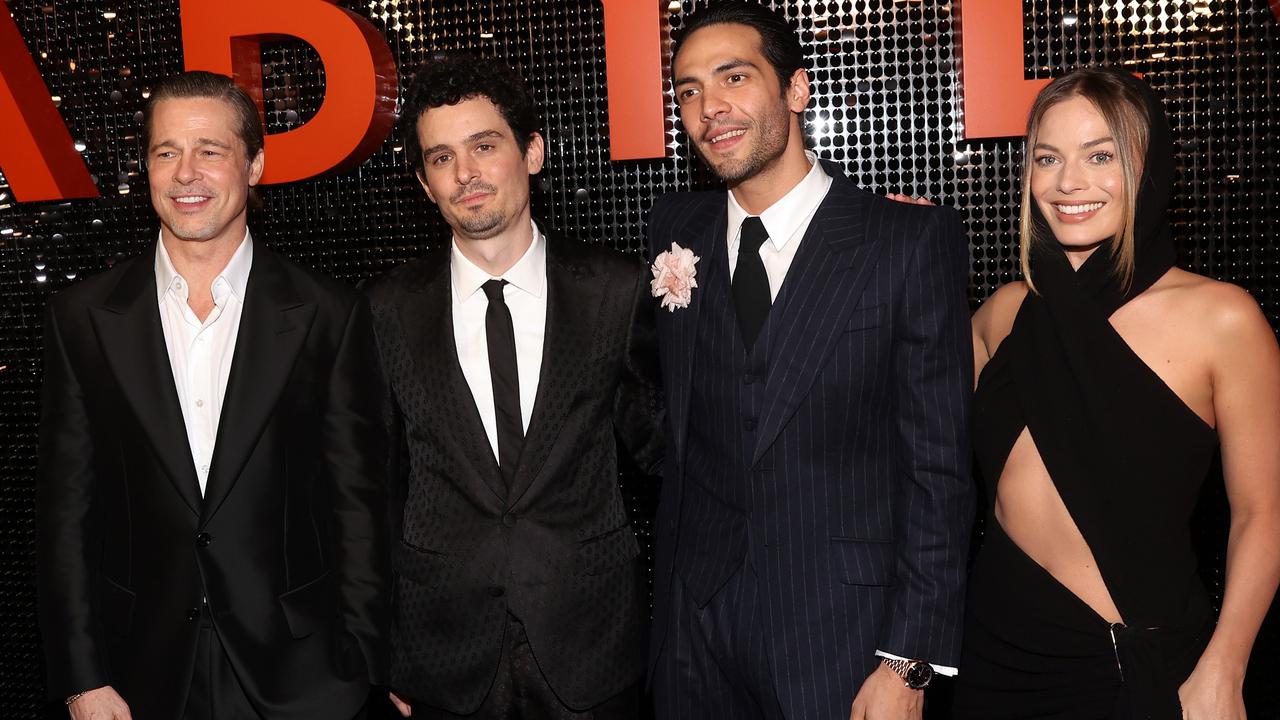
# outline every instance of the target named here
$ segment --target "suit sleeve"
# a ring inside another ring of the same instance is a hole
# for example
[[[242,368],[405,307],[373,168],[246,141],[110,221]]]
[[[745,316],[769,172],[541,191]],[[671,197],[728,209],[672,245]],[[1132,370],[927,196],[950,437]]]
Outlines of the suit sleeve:
[[[968,246],[958,215],[949,207],[932,211],[906,270],[894,325],[894,386],[899,469],[901,474],[896,510],[898,583],[878,649],[894,655],[954,667],[958,665],[966,567],[975,500],[971,474],[972,463],[968,427],[972,377],[972,346],[967,298]]]
[[[94,520],[95,453],[83,390],[67,350],[52,301],[46,312],[44,334],[44,366],[39,437],[39,468],[36,509],[37,579],[38,612],[48,674],[48,692],[57,699],[110,684],[101,656],[101,628],[94,615],[92,596],[94,565],[91,561],[92,548],[101,547]]]
[[[647,266],[642,262],[637,264],[626,348],[621,377],[615,397],[613,412],[615,431],[636,466],[648,476],[660,475],[664,454],[664,415],[663,388],[660,373],[654,312],[654,302],[649,290]]]
[[[372,684],[385,684],[387,654],[385,646],[389,607],[385,464],[387,445],[382,413],[383,381],[376,355],[372,321],[367,302],[362,296],[353,306],[336,353],[331,374],[321,448],[331,478],[335,534],[335,561],[341,605],[346,627],[356,639],[366,659]]]

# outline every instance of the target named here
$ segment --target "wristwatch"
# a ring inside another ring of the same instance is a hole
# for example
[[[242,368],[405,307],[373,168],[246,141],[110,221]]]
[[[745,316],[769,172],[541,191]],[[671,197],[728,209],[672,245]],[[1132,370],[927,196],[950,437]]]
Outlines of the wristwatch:
[[[902,679],[908,689],[921,690],[927,687],[933,678],[934,672],[933,666],[926,662],[902,659],[894,659],[881,657],[882,662]]]

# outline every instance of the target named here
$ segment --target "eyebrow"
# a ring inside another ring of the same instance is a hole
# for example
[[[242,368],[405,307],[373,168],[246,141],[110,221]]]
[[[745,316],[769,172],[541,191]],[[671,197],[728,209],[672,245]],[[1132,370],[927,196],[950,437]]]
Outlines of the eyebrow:
[[[712,76],[720,75],[726,72],[743,67],[757,68],[754,63],[738,58],[732,58],[719,65],[712,70]],[[690,76],[675,78],[674,85],[678,86],[697,82],[697,78]]]
[[[209,138],[197,138],[195,145],[198,147],[203,146],[211,146],[227,150],[234,149],[231,145],[221,141]],[[165,140],[153,144],[147,151],[153,152],[163,147],[177,149],[181,149],[179,145],[174,141],[170,140]]]
[[[504,137],[503,133],[492,129],[486,129],[472,134],[464,139],[461,144],[466,145],[471,144],[483,139]],[[424,157],[429,156],[435,153],[447,150],[451,147],[446,143],[442,143],[423,149],[422,153]]]
[[[1110,142],[1115,142],[1111,136],[1107,136],[1099,138],[1081,143],[1079,149],[1087,149],[1092,147]],[[1037,142],[1034,148],[1048,150],[1054,152],[1061,152],[1059,149],[1047,143]]]

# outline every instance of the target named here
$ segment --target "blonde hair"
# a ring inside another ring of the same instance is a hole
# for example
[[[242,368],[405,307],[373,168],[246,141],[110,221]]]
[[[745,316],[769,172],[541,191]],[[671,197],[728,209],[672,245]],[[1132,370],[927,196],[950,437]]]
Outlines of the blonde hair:
[[[1031,211],[1035,200],[1031,192],[1031,179],[1034,167],[1034,149],[1044,116],[1050,108],[1073,97],[1080,97],[1090,102],[1101,115],[1116,143],[1125,189],[1122,226],[1113,238],[1110,247],[1115,269],[1125,290],[1131,285],[1135,263],[1135,213],[1143,162],[1148,147],[1150,120],[1144,100],[1138,88],[1115,72],[1095,69],[1081,69],[1054,80],[1039,93],[1033,104],[1028,117],[1021,188],[1022,192],[1020,215],[1020,261],[1024,279],[1032,291],[1036,292],[1030,264],[1033,243],[1057,242],[1052,236],[1040,237]]]

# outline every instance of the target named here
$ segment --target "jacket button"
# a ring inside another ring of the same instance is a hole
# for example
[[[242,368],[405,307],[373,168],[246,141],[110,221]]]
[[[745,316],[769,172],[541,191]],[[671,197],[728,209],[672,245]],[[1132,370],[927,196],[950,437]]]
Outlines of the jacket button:
[[[511,513],[506,513],[502,518],[502,523],[505,527],[509,528],[513,528],[517,523],[518,518],[515,514]]]
[[[742,376],[742,380],[743,384],[749,385],[754,383],[757,379],[755,375],[750,373],[747,373]]]
[[[200,609],[197,607],[193,607],[188,610],[187,615],[187,619],[190,621],[195,621],[199,619],[200,615]]]
[[[208,547],[212,542],[213,538],[208,532],[202,532],[196,535],[195,541],[198,547]]]
[[[505,593],[505,589],[501,586],[492,586],[488,588],[488,593],[491,597],[498,598],[502,597]]]
[[[753,418],[748,418],[743,421],[743,428],[747,431],[754,431],[757,426],[757,421]]]

